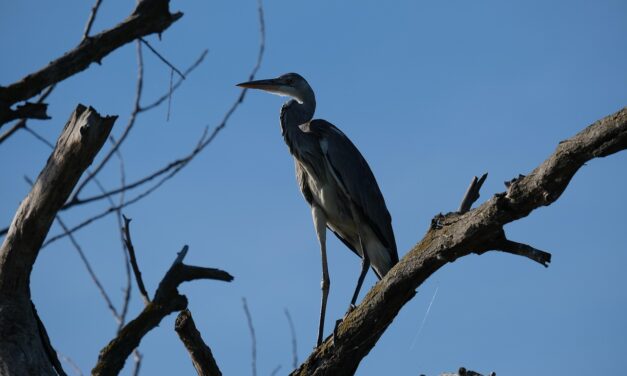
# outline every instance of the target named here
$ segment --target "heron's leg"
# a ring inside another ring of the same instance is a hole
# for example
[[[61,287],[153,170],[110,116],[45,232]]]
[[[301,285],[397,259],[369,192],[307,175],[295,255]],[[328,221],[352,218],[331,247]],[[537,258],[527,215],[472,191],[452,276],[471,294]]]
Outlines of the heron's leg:
[[[362,245],[363,256],[361,266],[361,271],[357,283],[356,288],[353,295],[348,311],[349,312],[354,308],[361,288],[366,275],[370,266],[369,258]]]
[[[322,294],[317,342],[317,346],[321,345],[323,336],[325,316],[328,295],[330,287],[326,250],[326,216],[322,209],[312,204],[312,215],[317,235],[319,240],[322,260],[322,277],[321,286]]]

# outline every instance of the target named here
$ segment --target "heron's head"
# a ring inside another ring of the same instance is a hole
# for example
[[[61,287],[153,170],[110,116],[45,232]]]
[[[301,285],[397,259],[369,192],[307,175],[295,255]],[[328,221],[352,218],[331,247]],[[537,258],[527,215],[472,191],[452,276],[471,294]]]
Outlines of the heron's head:
[[[297,73],[287,73],[273,79],[268,79],[252,81],[237,84],[238,87],[263,90],[278,95],[291,97],[300,103],[307,102],[313,100],[314,98],[313,90],[305,79]]]

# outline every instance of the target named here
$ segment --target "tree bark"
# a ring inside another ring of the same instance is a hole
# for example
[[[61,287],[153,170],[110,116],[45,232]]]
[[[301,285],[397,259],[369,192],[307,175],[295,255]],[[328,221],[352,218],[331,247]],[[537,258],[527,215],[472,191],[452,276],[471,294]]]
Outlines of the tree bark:
[[[627,148],[627,107],[594,123],[570,139],[561,142],[554,153],[528,176],[522,176],[510,182],[507,191],[496,195],[476,209],[463,213],[452,213],[437,217],[436,223],[419,243],[413,247],[393,269],[371,289],[358,307],[349,314],[337,328],[337,337],[326,339],[292,375],[351,375],[355,373],[360,362],[370,351],[406,302],[414,296],[416,288],[441,267],[461,257],[474,253],[480,254],[492,250],[502,251],[527,257],[546,266],[550,259],[550,255],[527,245],[506,239],[503,225],[524,217],[537,208],[549,205],[558,199],[578,169],[591,159],[610,155]]]
[[[56,375],[41,338],[36,317],[33,311],[30,298],[30,274],[42,244],[58,211],[65,202],[84,171],[89,165],[106,140],[117,117],[101,117],[94,109],[78,105],[63,130],[51,155],[28,195],[18,208],[0,250],[0,375]]]

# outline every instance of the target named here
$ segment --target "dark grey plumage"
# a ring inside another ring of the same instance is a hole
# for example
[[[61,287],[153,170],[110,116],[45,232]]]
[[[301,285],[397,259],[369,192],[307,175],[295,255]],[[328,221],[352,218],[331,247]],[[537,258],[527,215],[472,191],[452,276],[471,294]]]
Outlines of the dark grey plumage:
[[[314,93],[306,80],[296,73],[289,73],[274,79],[253,81],[237,85],[242,87],[258,89],[293,98],[283,105],[280,115],[282,135],[295,161],[297,181],[304,197],[311,207],[315,227],[320,243],[323,273],[322,286],[322,299],[318,337],[318,345],[321,344],[329,283],[326,255],[326,241],[325,228],[329,228],[345,245],[362,259],[362,268],[349,310],[355,303],[370,264],[378,278],[382,278],[398,261],[397,249],[390,216],[375,178],[368,164],[359,151],[345,134],[332,124],[324,120],[312,120],[316,105]]]

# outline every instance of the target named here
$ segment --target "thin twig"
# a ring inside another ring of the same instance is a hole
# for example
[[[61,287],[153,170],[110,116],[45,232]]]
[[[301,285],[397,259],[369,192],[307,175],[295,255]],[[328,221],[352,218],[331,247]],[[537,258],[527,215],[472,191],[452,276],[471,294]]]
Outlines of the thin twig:
[[[65,355],[57,351],[57,355],[61,361],[63,361],[67,363],[77,376],[83,376],[83,373],[79,366],[68,356]]]
[[[38,140],[46,145],[52,149],[54,149],[54,145],[53,144],[38,133],[26,125],[25,124],[24,129],[32,135]]]
[[[135,253],[134,246],[131,239],[130,230],[130,224],[131,220],[125,216],[123,216],[124,224],[124,240],[128,253],[130,257],[130,262],[135,276],[139,291],[142,296],[144,300],[145,305],[150,304],[150,299],[145,287],[137,261]]]
[[[136,348],[133,352],[133,357],[134,361],[133,372],[132,371],[133,376],[138,376],[141,368],[141,364],[143,359],[143,355]]]
[[[148,111],[162,104],[170,95],[170,90],[150,104],[140,108],[139,112],[143,112]],[[184,75],[188,76],[203,62],[209,51],[205,49],[193,64],[185,70]],[[173,92],[177,90],[184,81],[182,78],[178,78],[176,82],[173,86],[171,91]]]
[[[144,69],[141,45],[138,40],[136,43],[137,65],[138,72],[137,75],[135,97],[133,108],[126,126],[122,134],[118,140],[96,167],[78,186],[69,200],[70,203],[77,200],[78,196],[84,188],[102,169],[124,141],[133,127],[135,123],[140,106],[140,103],[143,90],[143,69]]]
[[[101,4],[102,0],[96,0],[96,1],[91,10],[83,35],[83,40],[87,39],[89,36],[92,27],[96,17],[96,15]]]
[[[257,365],[256,367],[257,360],[256,337],[255,330],[253,324],[252,319],[247,303],[246,298],[242,297],[243,309],[246,316],[247,322],[251,337],[252,347],[252,355],[251,353],[252,361],[252,375],[255,376],[257,375]]]
[[[173,83],[174,71],[172,68],[170,72],[169,89],[168,101],[167,112],[166,121],[169,121],[170,117],[171,106],[173,87]]]
[[[118,322],[120,322],[120,316],[112,301],[98,278],[95,273],[90,263],[86,257],[80,245],[75,238],[59,215],[55,216],[57,221],[67,235],[80,257],[92,280],[96,286],[99,292],[105,301],[109,309]]]
[[[126,285],[124,289],[123,301],[120,316],[120,322],[118,326],[118,332],[120,331],[125,323],[128,312],[132,292],[131,283],[131,273],[130,258],[126,251],[126,245],[124,239],[124,230],[122,214],[120,209],[116,211],[117,228],[120,238],[125,271]],[[120,163],[120,180],[122,185],[126,184],[126,179],[124,159],[119,149],[116,154]],[[119,206],[123,205],[125,201],[125,192],[120,192]],[[110,139],[112,143],[116,142],[112,135]],[[114,205],[113,201],[109,199],[110,205]],[[93,180],[97,183],[98,179]]]
[[[282,367],[281,365],[277,365],[272,371],[270,375],[270,376],[274,376],[278,374],[278,373]]]
[[[164,57],[143,38],[139,38],[139,42],[140,41],[150,49],[160,60],[177,73],[182,79],[186,78],[184,74],[179,70]]]
[[[84,181],[74,194],[72,199],[61,209],[64,210],[76,205],[84,204],[102,199],[109,195],[113,195],[119,193],[124,190],[132,189],[148,182],[172,170],[175,172],[165,179],[166,180],[173,176],[213,141],[220,131],[226,127],[229,119],[243,101],[246,93],[248,89],[242,89],[236,100],[225,114],[222,120],[213,130],[210,135],[208,131],[209,126],[206,126],[200,138],[196,147],[186,156],[170,163],[162,168],[126,186],[120,187],[103,194],[93,196],[88,198],[82,199],[77,198],[78,194],[86,182]],[[259,50],[256,64],[249,75],[248,80],[253,80],[261,65],[265,48],[265,26],[263,8],[260,0],[258,9],[261,35]],[[164,181],[157,184],[161,185]]]
[[[196,146],[189,155],[173,162],[146,177],[126,186],[108,192],[104,194],[85,199],[72,199],[61,209],[64,210],[76,205],[98,200],[125,190],[131,189],[156,178],[169,172],[168,174],[153,186],[122,205],[113,206],[102,212],[87,219],[70,229],[70,233],[76,231],[112,213],[121,208],[126,207],[144,198],[156,190],[165,182],[173,177],[209,144],[226,125],[231,116],[243,101],[247,89],[242,89],[239,96],[227,112],[218,126],[213,131],[209,136],[208,125],[204,130]],[[253,79],[260,67],[262,60],[265,47],[265,26],[261,1],[259,1],[259,13],[261,41],[257,61],[249,76],[249,80]],[[57,240],[67,236],[63,233],[51,237],[46,241],[42,247],[44,247]]]
[[[292,351],[292,366],[294,369],[298,366],[297,345],[297,339],[295,329],[292,318],[288,309],[286,308],[285,307],[284,312],[286,317],[289,325],[291,337]]]
[[[98,278],[95,273],[89,261],[86,257],[80,245],[76,239],[66,226],[60,215],[56,215],[56,219],[57,221],[69,238],[72,244],[78,253],[91,278],[107,305],[113,316],[119,321],[120,317],[117,310],[113,304],[112,301]],[[29,185],[33,186],[33,181],[29,177],[25,176],[24,178]]]

